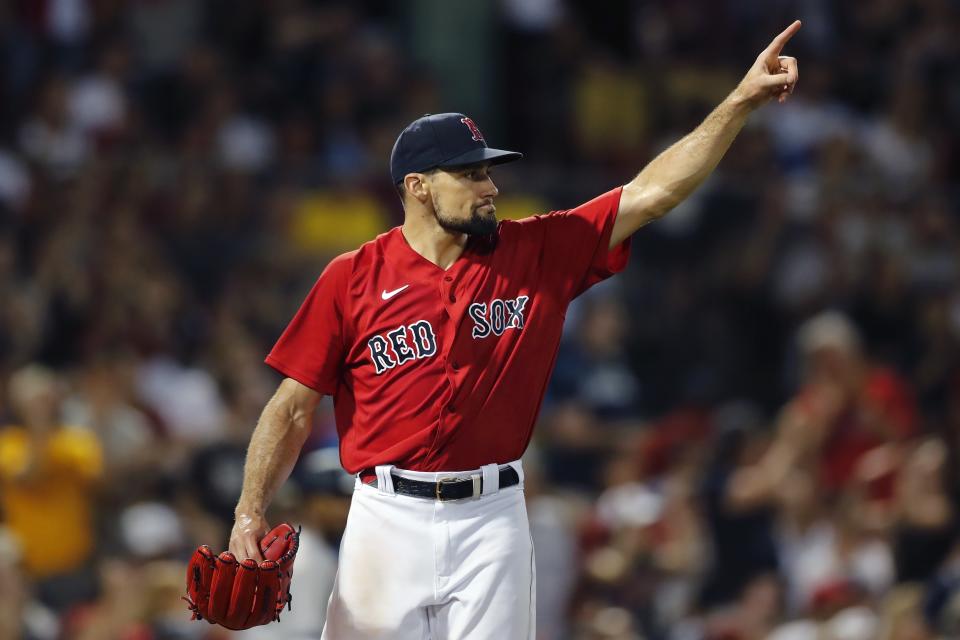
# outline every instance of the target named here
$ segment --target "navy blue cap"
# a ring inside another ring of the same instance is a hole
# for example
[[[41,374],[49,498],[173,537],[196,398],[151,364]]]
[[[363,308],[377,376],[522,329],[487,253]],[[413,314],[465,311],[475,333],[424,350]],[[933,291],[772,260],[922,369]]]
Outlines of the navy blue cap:
[[[472,119],[459,112],[427,115],[416,120],[406,127],[397,138],[391,154],[391,175],[395,184],[401,183],[407,174],[426,171],[439,167],[463,166],[488,161],[494,164],[501,164],[522,158],[522,154],[518,152],[489,148],[482,133]]]

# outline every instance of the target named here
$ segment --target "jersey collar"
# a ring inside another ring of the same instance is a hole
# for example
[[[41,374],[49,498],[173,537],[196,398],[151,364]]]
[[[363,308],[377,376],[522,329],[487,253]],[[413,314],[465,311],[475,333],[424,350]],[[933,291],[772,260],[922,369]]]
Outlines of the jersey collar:
[[[402,232],[402,228],[399,226],[394,228],[385,235],[384,242],[384,251],[386,258],[401,269],[428,274],[440,274],[457,270],[464,264],[475,261],[478,254],[484,253],[495,244],[495,239],[499,231],[487,236],[473,236],[469,237],[461,255],[445,270],[416,252],[409,244]]]

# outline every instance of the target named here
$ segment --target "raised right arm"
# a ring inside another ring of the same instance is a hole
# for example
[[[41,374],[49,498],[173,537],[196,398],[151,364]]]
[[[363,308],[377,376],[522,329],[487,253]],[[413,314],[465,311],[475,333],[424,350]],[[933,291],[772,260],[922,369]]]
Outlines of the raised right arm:
[[[277,490],[288,477],[311,430],[311,418],[322,396],[312,389],[290,378],[285,378],[263,411],[251,438],[246,458],[242,491],[235,513],[235,523],[230,537],[229,550],[241,561],[247,558],[262,559],[258,544],[259,539],[270,530],[265,518],[265,512]]]

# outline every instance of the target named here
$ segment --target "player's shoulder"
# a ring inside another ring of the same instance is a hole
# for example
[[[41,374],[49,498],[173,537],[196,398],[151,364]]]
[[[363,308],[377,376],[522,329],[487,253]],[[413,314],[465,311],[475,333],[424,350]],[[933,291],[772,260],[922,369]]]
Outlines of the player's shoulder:
[[[537,212],[522,218],[514,219],[504,219],[498,222],[498,243],[520,241],[529,236],[541,234],[545,223],[548,223],[550,218],[555,216],[561,212],[555,211]]]
[[[378,260],[385,252],[391,237],[399,231],[399,227],[394,227],[365,242],[355,249],[341,254],[332,259],[328,265],[328,269],[332,268],[338,271],[361,269],[365,264]]]
[[[353,250],[341,254],[335,257],[329,262],[324,270],[324,276],[346,280],[362,278],[368,273],[372,265],[382,261],[390,235],[398,231],[396,227],[386,232],[382,233]]]
[[[340,274],[351,271],[356,262],[357,255],[360,249],[355,249],[338,255],[331,259],[323,271],[333,274]]]
[[[331,259],[323,269],[318,282],[329,281],[334,281],[344,283],[348,281],[354,270],[356,249],[341,254]]]
[[[558,227],[575,226],[578,219],[588,219],[593,220],[603,218],[606,214],[617,211],[623,187],[617,187],[598,195],[571,208],[551,210],[544,212],[532,212],[529,216],[517,219],[506,219],[499,222],[498,230],[501,237],[528,234],[534,234],[541,233],[546,227]]]
[[[393,227],[361,245],[355,250],[344,255],[348,255],[355,274],[366,274],[375,265],[382,263],[390,252],[396,250],[396,236],[401,233],[400,227]]]

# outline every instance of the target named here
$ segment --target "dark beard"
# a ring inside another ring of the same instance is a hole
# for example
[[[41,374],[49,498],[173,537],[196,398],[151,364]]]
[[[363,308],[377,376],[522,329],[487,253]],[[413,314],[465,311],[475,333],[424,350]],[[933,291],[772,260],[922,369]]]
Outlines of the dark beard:
[[[458,233],[462,233],[473,236],[489,235],[495,232],[498,222],[495,216],[482,216],[476,208],[472,210],[470,218],[466,220],[461,220],[451,219],[435,207],[435,216],[438,223],[441,227],[447,231]]]

